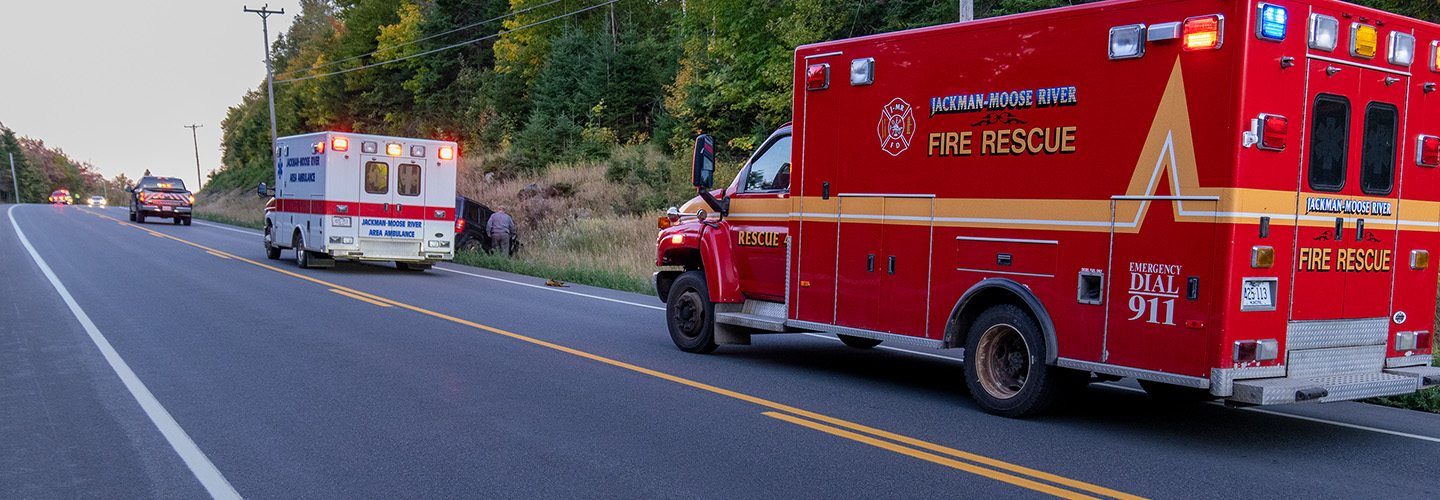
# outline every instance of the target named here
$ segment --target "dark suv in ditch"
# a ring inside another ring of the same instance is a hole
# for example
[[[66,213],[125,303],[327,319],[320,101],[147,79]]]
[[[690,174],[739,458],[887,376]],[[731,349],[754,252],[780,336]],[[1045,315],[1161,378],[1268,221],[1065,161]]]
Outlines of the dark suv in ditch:
[[[192,209],[194,201],[194,195],[185,188],[183,181],[179,178],[169,177],[144,176],[135,186],[125,189],[131,194],[129,208],[130,220],[139,223],[144,223],[147,217],[168,218],[175,224],[191,225]]]

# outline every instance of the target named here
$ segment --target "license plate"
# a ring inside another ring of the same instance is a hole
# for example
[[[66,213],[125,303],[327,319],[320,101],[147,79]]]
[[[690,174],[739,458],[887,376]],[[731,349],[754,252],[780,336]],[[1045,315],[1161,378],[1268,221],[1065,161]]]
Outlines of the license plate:
[[[168,212],[173,210],[173,208],[168,206],[164,206],[160,208],[164,211]]]
[[[1242,310],[1272,310],[1275,308],[1274,297],[1274,287],[1276,282],[1272,280],[1244,280],[1241,293],[1241,306]]]

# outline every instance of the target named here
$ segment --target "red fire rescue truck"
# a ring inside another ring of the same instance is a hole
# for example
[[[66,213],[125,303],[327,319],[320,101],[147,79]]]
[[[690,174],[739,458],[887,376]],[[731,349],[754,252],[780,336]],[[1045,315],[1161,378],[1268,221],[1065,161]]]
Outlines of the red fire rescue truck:
[[[802,46],[795,53],[793,122],[770,135],[727,188],[712,191],[713,139],[697,138],[694,181],[701,197],[661,219],[655,280],[674,342],[684,351],[709,352],[719,344],[747,344],[755,332],[828,331],[855,348],[881,343],[964,350],[964,378],[980,407],[997,415],[1024,416],[1043,410],[1060,393],[1096,379],[1134,377],[1151,393],[1212,397],[1253,405],[1342,400],[1408,393],[1440,384],[1440,368],[1432,367],[1437,273],[1428,258],[1440,242],[1440,26],[1336,1],[1124,0]]]
[[[300,267],[330,267],[336,258],[358,261],[393,261],[399,269],[422,271],[430,268],[435,262],[452,259],[455,227],[454,208],[457,154],[455,142],[333,132],[320,132],[279,138],[276,147],[275,187],[261,183],[256,194],[276,196],[266,208],[264,245],[269,259],[278,259],[283,249],[293,247]]]

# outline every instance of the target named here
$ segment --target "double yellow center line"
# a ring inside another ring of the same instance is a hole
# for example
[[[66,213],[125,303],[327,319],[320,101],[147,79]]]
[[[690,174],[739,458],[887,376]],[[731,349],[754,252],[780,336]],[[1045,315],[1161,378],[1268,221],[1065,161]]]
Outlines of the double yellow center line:
[[[236,260],[318,284],[335,293],[383,307],[398,307],[488,332],[709,392],[744,401],[769,409],[763,415],[808,428],[1028,489],[1068,499],[1093,499],[1104,497],[1126,500],[1143,500],[1141,497],[905,436],[843,420],[639,366],[488,326],[352,289],[210,248],[182,239],[95,213],[99,216],[144,230],[152,234],[198,248],[218,257]]]

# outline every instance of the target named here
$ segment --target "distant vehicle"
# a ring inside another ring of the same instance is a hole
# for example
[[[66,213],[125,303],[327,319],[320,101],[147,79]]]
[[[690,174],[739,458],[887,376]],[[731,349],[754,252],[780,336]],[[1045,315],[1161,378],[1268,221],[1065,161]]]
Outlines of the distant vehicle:
[[[126,191],[131,193],[129,208],[130,220],[143,224],[147,217],[168,218],[175,224],[191,225],[192,210],[194,201],[194,195],[186,189],[181,178],[145,176],[133,187],[127,187]]]
[[[462,196],[456,196],[456,248],[461,250],[482,251],[492,251],[492,244],[487,231],[487,223],[489,219],[495,212],[487,206],[476,201]],[[513,255],[518,250],[520,245],[517,239],[512,237],[509,253]]]
[[[267,208],[263,243],[268,259],[278,259],[284,249],[294,249],[299,268],[332,267],[336,258],[357,261],[391,261],[401,270],[424,271],[437,262],[451,260],[454,255],[454,202],[457,156],[455,142],[327,131],[279,138],[276,144],[275,186],[259,183],[257,195],[274,197],[274,209]]]
[[[102,196],[92,196],[88,201],[88,206],[93,207],[98,207],[103,208],[107,205],[107,200]]]
[[[67,190],[63,189],[53,191],[48,200],[53,204],[72,204],[73,200]]]

